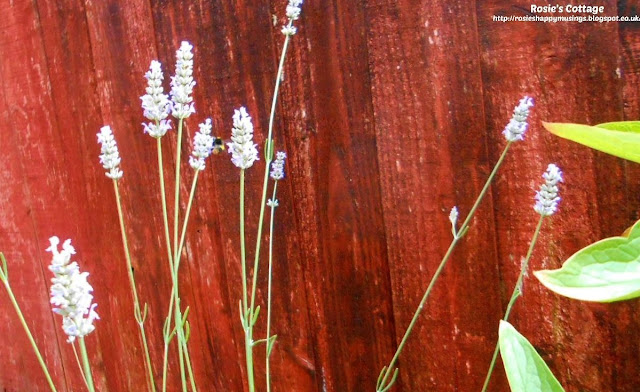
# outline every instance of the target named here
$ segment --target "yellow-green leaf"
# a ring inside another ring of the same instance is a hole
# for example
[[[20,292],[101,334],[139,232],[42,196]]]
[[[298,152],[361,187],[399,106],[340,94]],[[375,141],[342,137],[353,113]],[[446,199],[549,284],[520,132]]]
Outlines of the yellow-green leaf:
[[[580,250],[567,259],[560,269],[535,271],[534,274],[542,284],[554,292],[570,298],[587,301],[602,302],[611,302],[640,297],[640,220],[632,228],[628,235],[608,238],[592,244]]]
[[[552,373],[544,361],[527,339],[522,335],[509,323],[505,321],[500,321],[499,332],[499,343],[501,356],[510,387],[512,392],[564,392],[563,388]]]
[[[632,122],[622,122],[606,123],[596,126],[568,123],[549,123],[543,122],[543,126],[550,132],[556,135],[576,142],[600,151],[639,163],[640,163],[640,122],[634,121]]]

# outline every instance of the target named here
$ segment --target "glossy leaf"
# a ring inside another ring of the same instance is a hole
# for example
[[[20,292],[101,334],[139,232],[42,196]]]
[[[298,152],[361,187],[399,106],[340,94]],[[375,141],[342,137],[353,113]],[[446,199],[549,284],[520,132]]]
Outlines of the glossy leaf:
[[[551,290],[566,297],[587,301],[604,302],[611,302],[640,297],[640,221],[637,221],[627,236],[612,237],[602,240],[583,248],[567,259],[560,269],[535,271],[534,274],[542,284]]]
[[[499,332],[499,343],[501,356],[510,387],[512,392],[564,392],[564,389],[554,376],[544,361],[526,338],[522,335],[509,323],[505,321],[500,321]]]
[[[612,122],[604,123],[596,125],[596,127],[612,130],[624,132],[631,132],[640,134],[640,121],[623,121],[619,122]]]
[[[640,122],[634,121],[632,122],[624,122],[606,123],[596,126],[568,123],[547,123],[543,122],[543,126],[550,132],[556,135],[576,142],[600,151],[639,163],[640,163]]]

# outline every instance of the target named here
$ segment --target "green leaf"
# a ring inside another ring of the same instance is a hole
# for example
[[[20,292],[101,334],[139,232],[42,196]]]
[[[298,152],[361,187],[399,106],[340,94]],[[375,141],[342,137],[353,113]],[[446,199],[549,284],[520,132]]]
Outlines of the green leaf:
[[[553,392],[560,391],[564,392],[564,389],[554,376],[544,361],[525,337],[520,334],[512,325],[505,321],[501,320],[499,328],[499,343],[501,356],[510,387],[512,392]]]
[[[570,298],[587,301],[602,302],[611,302],[640,297],[640,220],[632,228],[627,236],[621,236],[604,239],[590,245],[580,250],[567,259],[561,269],[535,271],[534,274],[542,284],[554,292]]]
[[[549,123],[543,122],[543,126],[550,132],[563,138],[568,139],[603,152],[638,163],[640,163],[640,122],[635,121],[631,122],[622,122],[606,123],[596,126],[592,126],[569,123]]]
[[[640,133],[640,121],[623,121],[619,122],[614,122],[602,123],[595,126],[599,128],[604,128],[609,130],[613,130],[617,131],[626,132]]]

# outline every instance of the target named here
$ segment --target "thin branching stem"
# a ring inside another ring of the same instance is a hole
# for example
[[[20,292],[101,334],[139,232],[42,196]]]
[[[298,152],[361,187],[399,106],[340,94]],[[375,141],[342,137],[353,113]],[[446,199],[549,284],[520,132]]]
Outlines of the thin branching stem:
[[[545,216],[541,215],[532,238],[526,257],[522,263],[520,272],[513,291],[507,306],[503,320],[507,322],[512,309],[518,297],[522,294],[522,286],[524,277],[527,271],[529,262],[539,235]],[[482,392],[486,391],[490,382],[491,376],[494,369],[499,351],[499,343],[496,343],[490,366],[483,385]]]
[[[178,249],[175,256],[174,265],[174,272],[177,282],[180,262],[183,248],[185,240],[189,217],[196,189],[198,177],[200,171],[196,170],[194,176],[186,209]],[[182,345],[187,369],[189,376],[192,391],[197,391],[190,358],[187,346],[186,338],[184,335],[184,330],[182,324],[178,327],[181,331],[183,338],[180,342]],[[175,301],[177,301],[178,287],[176,283],[175,290],[173,290]],[[177,309],[181,318],[181,309],[176,308]]]
[[[268,183],[270,164],[272,160],[273,150],[273,132],[276,108],[277,106],[277,99],[284,69],[284,64],[288,47],[290,36],[286,35],[279,63],[275,84],[271,107],[265,154],[265,169],[257,233],[254,260],[253,276],[251,292],[251,304],[249,310],[244,310],[245,314],[245,335],[247,363],[247,370],[250,387],[250,392],[253,392],[253,368],[252,351],[254,343],[253,340],[253,326],[255,322],[255,303],[259,266],[261,242],[265,211]],[[244,243],[244,232],[242,228],[242,241]],[[246,298],[244,304],[244,308],[247,309]],[[241,210],[242,218],[244,218],[244,211]],[[291,27],[292,20],[288,23]],[[244,174],[242,174],[242,182],[244,182],[243,178]],[[242,190],[245,184],[241,184]]]
[[[148,374],[148,380],[151,391],[156,391],[152,365],[148,347],[146,335],[144,327],[144,317],[146,317],[146,308],[144,313],[140,306],[133,270],[124,220],[124,218],[118,184],[118,180],[114,179],[113,182],[119,219],[121,233],[130,287],[134,302],[134,309],[136,320],[138,324],[145,356],[144,359]]]
[[[271,337],[271,306],[272,284],[273,241],[274,231],[275,204],[274,203],[271,207],[269,234],[269,247],[268,270],[268,279],[267,302],[267,318],[266,341],[267,348],[266,351],[266,361],[265,365],[266,373],[266,388],[267,392],[270,392],[270,357],[273,344]],[[276,195],[278,180],[274,182],[273,192],[271,200],[275,203],[276,200]]]
[[[390,363],[383,370],[384,375],[377,386],[377,392],[387,391],[395,379],[396,370],[395,365],[410,335],[425,306],[427,300],[437,280],[441,274],[449,259],[460,240],[466,234],[473,216],[487,193],[494,178],[506,156],[512,142],[508,142],[503,151],[498,161],[490,174],[472,208],[460,228],[457,236],[454,236],[452,241],[441,262],[433,276],[421,300],[403,337]]]

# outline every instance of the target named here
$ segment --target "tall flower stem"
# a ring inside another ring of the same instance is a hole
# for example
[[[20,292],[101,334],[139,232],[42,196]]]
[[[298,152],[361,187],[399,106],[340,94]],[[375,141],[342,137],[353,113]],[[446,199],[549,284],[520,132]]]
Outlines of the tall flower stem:
[[[196,170],[192,184],[183,223],[178,250],[175,255],[174,266],[175,285],[172,291],[174,302],[179,304],[178,289],[178,274],[181,256],[184,244],[189,217],[195,193],[199,172],[199,170]],[[197,391],[190,358],[188,351],[186,338],[184,335],[184,330],[181,323],[179,327],[178,335],[182,334],[182,338],[179,342],[182,346],[183,351],[185,358],[186,365],[189,376],[192,391]],[[177,317],[182,318],[181,310],[177,305],[176,307]]]
[[[277,73],[271,107],[267,139],[267,148],[271,151],[265,151],[265,171],[263,181],[262,197],[256,241],[256,249],[254,261],[254,269],[252,290],[251,299],[251,310],[254,310],[255,299],[261,243],[261,239],[266,203],[266,199],[268,184],[270,165],[273,155],[273,132],[276,108],[277,104],[277,99],[284,69],[284,64],[288,47],[290,36],[286,35]]]
[[[181,157],[183,125],[183,118],[179,118],[178,125],[176,156],[175,185],[174,202],[174,215],[173,250],[177,253],[178,243],[179,211],[180,179]],[[177,298],[174,309],[174,320],[176,327],[178,342],[178,347],[180,370],[183,392],[187,390],[187,386],[185,368],[185,361],[183,349],[184,334],[181,326],[180,305],[179,301],[178,280],[176,275],[173,281],[173,286],[174,298]],[[175,252],[173,256],[174,264],[174,271],[177,270],[175,267],[177,256]]]
[[[167,250],[167,255],[170,268],[170,273],[173,281],[173,275],[174,267],[171,242],[171,238],[169,229],[168,214],[164,176],[163,161],[161,138],[157,138],[157,147],[158,167],[160,186],[164,231]],[[165,322],[165,336],[163,360],[162,392],[166,392],[166,388],[168,364],[168,352],[170,340],[169,336],[171,328],[171,316],[173,312],[173,290],[172,292],[169,309],[167,318]],[[173,283],[172,284],[172,291],[173,289]]]
[[[134,309],[136,320],[138,324],[143,347],[145,355],[145,363],[148,373],[148,379],[150,386],[150,390],[156,391],[152,365],[150,357],[144,325],[147,309],[146,305],[143,312],[141,309],[137,292],[127,237],[118,185],[118,180],[114,179],[113,181],[120,226],[123,245],[130,287],[134,301]]]
[[[507,306],[503,320],[507,322],[512,309],[518,297],[522,294],[522,283],[528,267],[529,262],[539,235],[545,216],[541,215],[532,238],[529,248],[524,261],[523,261],[520,272],[513,291]],[[491,376],[496,363],[499,350],[499,344],[496,343],[490,366],[483,385],[482,392],[486,391],[490,382]]]
[[[242,281],[243,289],[243,293],[241,315],[245,337],[245,346],[247,373],[247,379],[250,392],[255,392],[254,382],[252,349],[253,343],[251,333],[253,317],[252,311],[248,309],[247,286],[246,255],[245,238],[245,218],[244,214],[245,184],[245,170],[241,168],[240,175],[240,194],[239,198],[240,218],[240,234]]]
[[[270,392],[270,357],[273,346],[270,329],[271,325],[271,305],[272,283],[272,273],[273,251],[274,221],[276,205],[272,205],[271,209],[269,234],[269,247],[268,270],[268,279],[267,302],[267,318],[266,341],[267,348],[266,351],[266,361],[265,365],[266,373],[266,388],[267,392]],[[272,199],[275,204],[278,180],[274,182]]]
[[[0,279],[4,285],[8,294],[10,300],[18,316],[20,322],[26,334],[39,363],[43,371],[48,384],[50,388],[53,392],[57,391],[51,377],[49,372],[31,332],[26,322],[8,281],[5,255],[0,252],[0,257],[2,264],[0,271]]]
[[[81,374],[82,378],[84,382],[88,389],[88,385],[86,377],[84,373],[84,369],[81,361],[76,348],[75,342],[72,342],[71,344],[74,354],[75,359]]]
[[[506,146],[484,185],[479,195],[465,220],[454,237],[442,260],[434,274],[426,290],[396,351],[389,364],[383,368],[380,374],[376,388],[376,392],[384,392],[389,390],[396,380],[398,370],[395,365],[413,329],[423,310],[427,300],[431,292],[454,250],[459,242],[465,235],[474,216],[476,211],[487,193],[493,180],[505,158],[512,142],[507,142]]]
[[[78,338],[84,370],[84,374],[86,378],[88,389],[91,392],[95,392],[95,388],[88,356],[85,344],[83,337]]]
[[[273,130],[278,96],[284,68],[284,63],[289,42],[290,36],[286,35],[277,73],[270,113],[268,133],[266,141],[267,151],[265,151],[265,171],[263,181],[263,186],[256,241],[256,249],[255,253],[251,294],[251,304],[249,309],[244,311],[249,317],[245,317],[246,328],[245,335],[247,359],[247,371],[250,378],[250,391],[253,392],[253,366],[252,362],[253,334],[253,329],[255,309],[255,302],[260,255],[261,241],[264,219],[270,164],[272,160],[273,152]],[[244,187],[244,174],[241,174],[241,187],[242,191]],[[244,217],[243,205],[244,201],[242,198],[241,217],[242,221]],[[244,232],[241,228],[242,236],[242,242],[244,245]],[[244,299],[244,308],[247,309],[246,297]]]

